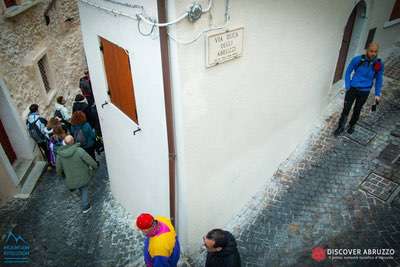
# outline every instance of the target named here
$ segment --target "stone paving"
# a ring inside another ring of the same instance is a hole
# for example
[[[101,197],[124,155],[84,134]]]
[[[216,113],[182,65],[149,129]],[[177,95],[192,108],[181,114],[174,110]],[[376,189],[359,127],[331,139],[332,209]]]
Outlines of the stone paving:
[[[141,266],[143,261],[142,245],[143,238],[132,227],[133,219],[113,198],[110,191],[104,155],[100,159],[101,164],[95,176],[90,182],[89,190],[93,207],[87,214],[82,214],[79,192],[71,192],[66,188],[63,178],[59,178],[52,172],[46,172],[41,178],[34,192],[28,200],[13,200],[0,209],[0,227],[1,239],[0,248],[3,248],[7,233],[11,230],[16,235],[20,235],[30,246],[29,266]],[[3,262],[3,250],[0,257],[0,267]]]
[[[376,112],[370,112],[370,105],[365,106],[360,122],[352,136],[345,134],[335,139],[332,135],[338,120],[339,112],[333,113],[319,131],[311,137],[302,153],[292,155],[275,174],[271,181],[274,186],[269,186],[253,206],[257,210],[249,222],[230,226],[238,241],[244,267],[266,266],[400,266],[400,148],[400,81],[387,79],[387,84],[384,89],[384,99]],[[392,258],[363,260],[345,259],[334,260],[328,259],[318,262],[311,258],[313,247],[332,248],[393,248],[397,251]]]
[[[387,78],[384,90],[384,98],[376,113],[370,112],[370,104],[365,106],[355,133],[334,138],[332,134],[337,122],[342,100],[338,102],[335,110],[301,148],[293,153],[281,166],[269,182],[269,186],[255,197],[232,224],[226,227],[236,235],[244,267],[287,266],[400,266],[400,81]],[[79,194],[70,192],[65,186],[63,179],[55,176],[54,172],[47,172],[41,178],[32,196],[27,200],[12,200],[0,209],[0,248],[4,247],[4,241],[9,231],[22,236],[30,245],[29,266],[142,266],[142,245],[143,237],[132,228],[133,219],[111,195],[105,159],[102,155],[100,168],[90,183],[90,192],[93,208],[88,214],[81,214]],[[393,248],[397,250],[393,258],[370,260],[326,260],[319,262],[312,259],[311,252],[314,247],[331,248]],[[191,259],[192,266],[203,266],[204,254],[199,254],[198,260]],[[0,265],[4,255],[0,254]]]

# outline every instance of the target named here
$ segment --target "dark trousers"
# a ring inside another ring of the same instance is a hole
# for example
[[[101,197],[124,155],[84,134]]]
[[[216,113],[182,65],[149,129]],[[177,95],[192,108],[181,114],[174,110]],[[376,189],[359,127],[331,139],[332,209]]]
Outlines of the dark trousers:
[[[83,149],[95,160],[96,160],[95,153],[95,146],[93,145],[92,147],[84,148]]]
[[[350,88],[346,93],[345,95],[344,104],[343,110],[339,121],[339,127],[344,127],[346,123],[347,119],[348,116],[350,112],[354,102],[355,102],[355,104],[350,122],[349,123],[350,126],[354,126],[358,120],[363,106],[366,102],[368,98],[369,94],[369,91],[362,91],[355,88]]]
[[[40,142],[42,143],[37,143],[37,145],[38,145],[41,152],[43,156],[47,161],[49,165],[52,165],[49,152],[50,153],[47,142]]]

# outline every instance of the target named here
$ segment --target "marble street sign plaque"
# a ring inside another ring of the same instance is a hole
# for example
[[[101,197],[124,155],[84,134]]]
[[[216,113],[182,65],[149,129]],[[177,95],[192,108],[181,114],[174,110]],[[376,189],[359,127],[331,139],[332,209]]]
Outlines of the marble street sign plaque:
[[[233,30],[212,32],[209,33],[206,38],[206,66],[211,67],[239,57],[242,55],[243,47],[243,28],[238,28]]]

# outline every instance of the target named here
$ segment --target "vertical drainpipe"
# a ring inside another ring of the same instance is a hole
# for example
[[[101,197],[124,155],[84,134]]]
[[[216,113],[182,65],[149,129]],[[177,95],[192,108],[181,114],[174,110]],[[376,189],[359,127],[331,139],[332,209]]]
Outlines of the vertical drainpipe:
[[[163,78],[164,94],[166,114],[167,130],[168,145],[169,159],[169,188],[170,214],[172,223],[176,226],[176,209],[175,176],[176,172],[175,165],[176,156],[175,149],[174,130],[173,119],[172,100],[171,81],[170,76],[169,53],[167,27],[159,27],[160,38],[161,56],[162,64]],[[166,6],[166,0],[157,0],[158,14],[158,19],[160,23],[166,22],[167,17]]]

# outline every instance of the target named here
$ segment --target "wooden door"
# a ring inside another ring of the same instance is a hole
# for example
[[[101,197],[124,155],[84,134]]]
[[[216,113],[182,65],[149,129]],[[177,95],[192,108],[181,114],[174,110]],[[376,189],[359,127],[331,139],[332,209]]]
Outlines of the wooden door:
[[[138,120],[135,97],[129,57],[127,51],[103,38],[101,38],[101,49],[103,53],[104,63],[110,98],[112,103],[117,107],[137,124],[139,124]]]
[[[391,21],[397,19],[399,19],[400,17],[400,0],[396,0],[396,1],[392,10],[392,12],[389,20]]]
[[[15,161],[17,157],[10,142],[4,127],[0,119],[0,142],[11,164]]]
[[[343,37],[338,59],[333,83],[335,83],[340,80],[342,79],[343,74],[347,57],[350,44],[353,30],[357,12],[357,5],[353,10],[350,16],[346,25]]]

